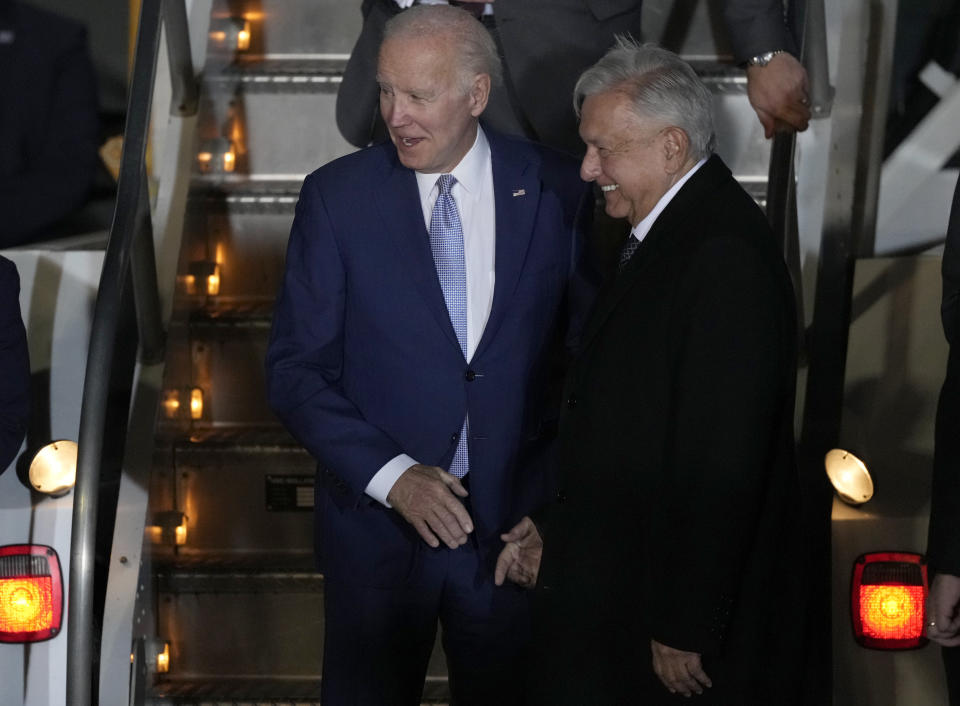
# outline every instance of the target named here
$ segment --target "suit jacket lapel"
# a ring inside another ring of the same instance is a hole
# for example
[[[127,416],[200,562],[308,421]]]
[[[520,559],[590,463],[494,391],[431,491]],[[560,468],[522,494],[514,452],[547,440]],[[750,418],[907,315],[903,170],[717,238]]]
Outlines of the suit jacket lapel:
[[[389,240],[396,246],[396,263],[414,283],[432,314],[452,344],[459,350],[460,346],[450,319],[437,273],[423,216],[419,193],[414,172],[400,164],[391,147],[387,147],[387,158],[380,180],[373,180],[373,195],[385,232],[390,234]]]
[[[729,170],[718,157],[712,156],[681,188],[656,220],[639,248],[622,271],[605,284],[598,297],[597,302],[585,328],[581,341],[581,350],[587,347],[626,294],[636,282],[642,280],[644,271],[656,264],[657,254],[681,228],[683,222],[696,208],[696,204],[706,197]]]
[[[495,211],[495,284],[491,312],[474,356],[479,356],[490,343],[510,306],[510,302],[521,274],[532,235],[539,203],[541,188],[538,160],[533,151],[520,148],[522,143],[505,144],[504,140],[492,130],[485,130],[491,149]]]

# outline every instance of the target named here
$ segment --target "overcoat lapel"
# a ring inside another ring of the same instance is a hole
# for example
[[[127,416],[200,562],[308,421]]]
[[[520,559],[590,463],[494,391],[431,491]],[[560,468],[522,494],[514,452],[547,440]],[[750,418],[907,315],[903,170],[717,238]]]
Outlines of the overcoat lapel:
[[[656,266],[659,254],[682,229],[683,223],[696,208],[697,204],[719,183],[725,173],[729,176],[729,170],[718,157],[712,156],[681,188],[656,220],[641,245],[623,270],[606,283],[598,297],[594,310],[587,323],[581,342],[581,350],[586,349],[630,289],[643,278],[648,268]]]
[[[417,182],[413,171],[401,165],[391,147],[389,151],[381,180],[375,182],[373,191],[384,232],[390,235],[389,239],[396,247],[396,264],[414,283],[428,308],[453,346],[460,350],[460,346],[447,309],[432,253],[428,233],[425,227]]]
[[[521,275],[532,236],[541,193],[540,164],[532,150],[525,149],[521,143],[506,144],[498,135],[487,129],[487,135],[491,150],[495,212],[495,284],[491,312],[474,356],[480,356],[495,336],[498,328],[511,305],[511,301]]]

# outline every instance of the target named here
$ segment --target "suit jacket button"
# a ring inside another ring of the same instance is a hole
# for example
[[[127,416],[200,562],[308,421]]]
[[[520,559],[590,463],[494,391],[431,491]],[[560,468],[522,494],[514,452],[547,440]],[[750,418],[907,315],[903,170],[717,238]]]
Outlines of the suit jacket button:
[[[559,504],[561,504],[565,502],[567,498],[565,491],[559,490],[556,495],[556,499]]]
[[[575,408],[577,404],[577,400],[576,396],[572,395],[567,399],[566,403],[568,408]]]
[[[468,369],[465,373],[464,377],[466,381],[471,382],[476,378],[476,373],[473,369]]]

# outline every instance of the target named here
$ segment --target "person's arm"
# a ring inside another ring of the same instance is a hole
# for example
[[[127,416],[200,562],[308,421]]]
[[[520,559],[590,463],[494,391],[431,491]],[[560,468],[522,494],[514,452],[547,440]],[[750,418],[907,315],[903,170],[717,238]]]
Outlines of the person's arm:
[[[742,572],[754,544],[766,487],[775,482],[778,469],[770,467],[771,451],[779,443],[786,403],[793,325],[783,284],[755,249],[735,238],[717,238],[691,254],[691,262],[680,283],[669,339],[676,371],[671,381],[670,430],[658,502],[650,512],[648,533],[652,539],[648,597],[659,609],[649,616],[651,637],[658,643],[680,651],[704,654],[721,652],[725,627],[716,620],[729,612],[741,589]]]
[[[388,463],[404,457],[404,450],[377,427],[369,423],[342,391],[343,349],[343,323],[347,289],[346,276],[320,188],[311,175],[302,188],[288,246],[285,275],[276,306],[266,362],[268,398],[273,410],[291,433],[325,468],[326,482],[335,501],[342,506],[355,506],[374,495],[366,493],[371,481]],[[466,497],[466,491],[454,477],[437,467],[413,464],[388,483],[384,500],[412,524],[431,547],[442,541],[452,548],[463,544],[474,526],[457,496]]]
[[[266,361],[268,398],[272,408],[287,428],[310,453],[336,475],[335,486],[344,503],[358,504],[363,498],[364,490],[375,472],[404,451],[386,435],[368,422],[342,391],[340,383],[343,366],[343,328],[346,299],[346,275],[321,191],[312,174],[303,184],[287,249],[285,274],[276,304]]]
[[[25,433],[29,409],[29,395],[30,373],[26,335],[20,313],[19,300],[19,279],[15,266],[8,260],[0,258],[0,371],[4,371],[0,377],[0,474],[4,471],[19,449]]]
[[[807,73],[797,58],[798,54],[796,44],[785,23],[782,0],[727,0],[724,6],[724,15],[736,63],[747,65],[748,97],[769,139],[776,131],[801,131],[807,128],[810,116]]]
[[[53,75],[49,82],[50,98],[43,103],[47,108],[46,114],[31,116],[36,122],[32,127],[42,138],[39,149],[28,154],[25,170],[11,177],[0,180],[0,213],[5,214],[0,226],[0,247],[16,245],[43,235],[43,231],[83,205],[92,186],[98,159],[99,123],[95,75],[88,51],[85,29],[78,27],[64,38],[64,45],[53,63]]]

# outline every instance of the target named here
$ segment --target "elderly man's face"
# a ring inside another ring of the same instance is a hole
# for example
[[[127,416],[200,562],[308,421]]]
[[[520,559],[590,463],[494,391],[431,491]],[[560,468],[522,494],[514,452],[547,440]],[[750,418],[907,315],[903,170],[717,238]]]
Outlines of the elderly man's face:
[[[381,113],[402,164],[414,170],[426,173],[448,173],[455,167],[473,144],[476,134],[477,119],[485,107],[489,91],[489,76],[482,74],[476,75],[466,93],[457,73],[459,64],[455,48],[447,38],[441,37],[398,38],[389,40],[382,45],[379,56],[378,75]]]
[[[580,136],[588,147],[581,168],[581,177],[586,181],[596,181],[603,190],[606,211],[611,217],[627,219],[632,226],[637,225],[652,209],[673,183],[673,174],[667,169],[663,124],[639,117],[631,110],[629,97],[620,91],[608,91],[587,97],[581,108]]]

